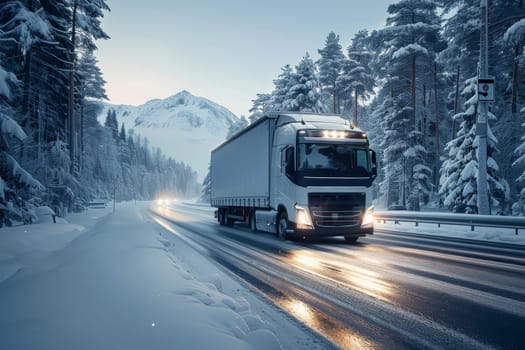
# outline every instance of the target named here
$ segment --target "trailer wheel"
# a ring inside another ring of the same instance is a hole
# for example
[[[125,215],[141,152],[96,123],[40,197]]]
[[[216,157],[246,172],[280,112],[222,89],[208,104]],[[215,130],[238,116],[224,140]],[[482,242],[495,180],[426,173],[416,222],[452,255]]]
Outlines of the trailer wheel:
[[[220,225],[224,226],[226,224],[225,219],[225,210],[221,208],[222,209],[219,209],[218,213],[218,217]]]
[[[287,212],[283,211],[278,214],[276,233],[278,239],[281,240],[286,240],[287,236],[288,222]]]
[[[234,219],[229,218],[228,215],[229,210],[226,209],[225,212],[224,216],[225,218],[225,225],[229,227],[232,227],[234,224]]]
[[[249,218],[249,226],[251,231],[253,232],[257,232],[256,223],[255,211],[252,211]]]
[[[346,236],[344,237],[346,242],[351,244],[356,243],[359,237],[357,236]]]

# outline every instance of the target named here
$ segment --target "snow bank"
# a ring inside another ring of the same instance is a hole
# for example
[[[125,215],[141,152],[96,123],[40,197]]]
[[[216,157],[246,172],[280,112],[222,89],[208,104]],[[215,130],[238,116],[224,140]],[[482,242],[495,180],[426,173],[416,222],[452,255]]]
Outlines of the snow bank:
[[[15,227],[5,227],[0,229],[0,283],[18,272],[39,264],[51,254],[64,248],[97,220],[109,213],[109,211],[102,211],[94,213],[90,212],[86,212],[81,215],[72,215],[68,218],[76,223],[71,223],[62,218],[56,218],[56,224],[53,223],[52,215],[55,213],[48,207],[39,207],[35,211],[40,221],[36,224],[19,226]]]
[[[196,252],[182,246],[182,241],[172,240],[168,232],[149,219],[141,205],[126,204],[118,207],[116,213],[102,218],[89,218],[98,209],[69,218],[78,224],[43,224],[0,230],[0,246],[2,250],[0,268],[6,270],[9,265],[18,264],[18,268],[13,269],[0,280],[0,349],[251,349],[282,349],[271,324],[265,322],[242,295],[230,296],[224,292],[225,275]],[[37,251],[48,252],[37,259],[25,259],[35,255]],[[232,279],[226,283],[229,289],[241,290],[238,284],[232,288]],[[85,222],[91,222],[92,229],[79,233],[88,226]]]

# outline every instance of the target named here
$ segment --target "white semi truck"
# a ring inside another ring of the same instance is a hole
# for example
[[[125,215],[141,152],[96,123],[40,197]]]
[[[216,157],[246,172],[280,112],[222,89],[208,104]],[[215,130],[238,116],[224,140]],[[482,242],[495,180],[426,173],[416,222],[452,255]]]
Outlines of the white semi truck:
[[[231,226],[236,221],[243,221],[248,223],[252,231],[260,230],[275,233],[281,240],[291,235],[298,237],[323,236],[344,236],[347,241],[354,242],[361,236],[373,233],[372,183],[377,174],[376,157],[375,152],[369,148],[368,138],[365,132],[352,126],[348,121],[336,115],[282,112],[265,116],[247,127],[213,150],[211,154],[211,205],[217,208],[216,215],[220,224]]]

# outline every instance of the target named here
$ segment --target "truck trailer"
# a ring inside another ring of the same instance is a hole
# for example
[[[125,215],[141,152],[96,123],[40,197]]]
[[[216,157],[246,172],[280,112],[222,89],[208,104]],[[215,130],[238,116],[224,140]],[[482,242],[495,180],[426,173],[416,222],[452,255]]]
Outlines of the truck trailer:
[[[344,236],[348,242],[355,242],[361,236],[373,233],[372,184],[377,175],[376,154],[370,149],[367,134],[338,115],[282,112],[266,115],[248,126],[214,149],[211,154],[211,205],[216,208],[216,216],[220,224],[231,226],[237,221],[247,222],[251,230],[271,232],[281,239],[293,236],[301,238],[329,236]]]

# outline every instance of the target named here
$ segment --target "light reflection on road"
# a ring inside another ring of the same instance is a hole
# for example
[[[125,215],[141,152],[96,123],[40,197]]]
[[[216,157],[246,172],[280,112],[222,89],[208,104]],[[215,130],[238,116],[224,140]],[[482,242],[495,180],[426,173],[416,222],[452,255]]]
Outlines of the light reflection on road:
[[[324,259],[320,252],[314,252],[306,250],[299,250],[291,252],[289,260],[292,265],[305,271],[322,277],[332,279],[340,283],[343,280],[348,287],[383,301],[391,302],[391,298],[394,292],[394,288],[390,283],[386,282],[381,274],[366,268],[359,267],[358,264],[351,264],[347,262]],[[372,259],[355,257],[356,260],[365,260],[365,263],[373,264]]]
[[[340,324],[335,323],[327,319],[323,319],[322,316],[308,305],[300,300],[293,298],[285,298],[285,299],[276,300],[279,305],[293,316],[311,328],[326,336],[343,349],[377,349],[382,348],[380,344],[375,343],[370,339],[364,337]]]
[[[335,260],[326,256],[320,251],[305,249],[292,250],[287,254],[280,256],[284,264],[297,268],[309,273],[331,280],[338,284],[343,284],[352,289],[382,300],[387,300],[391,292],[391,285],[383,280],[381,274],[357,267],[348,262],[348,257],[342,257],[346,260]],[[358,328],[351,328],[321,311],[314,308],[309,303],[293,297],[280,295],[274,295],[270,294],[265,295],[298,320],[326,337],[343,349],[383,349],[384,345],[377,342],[369,336],[364,335]],[[152,209],[158,214],[168,219],[180,222],[189,222],[188,217],[170,208],[162,206],[156,206]],[[378,266],[379,262],[369,258],[355,256],[356,261],[359,261],[358,265],[362,265],[364,259],[367,264]],[[178,235],[170,226],[162,220],[155,218],[153,220],[169,231]]]
[[[185,216],[180,214],[168,207],[160,205],[155,205],[157,206],[152,207],[152,210],[163,217],[168,219],[170,220],[174,220],[178,222],[189,222],[188,217]]]

